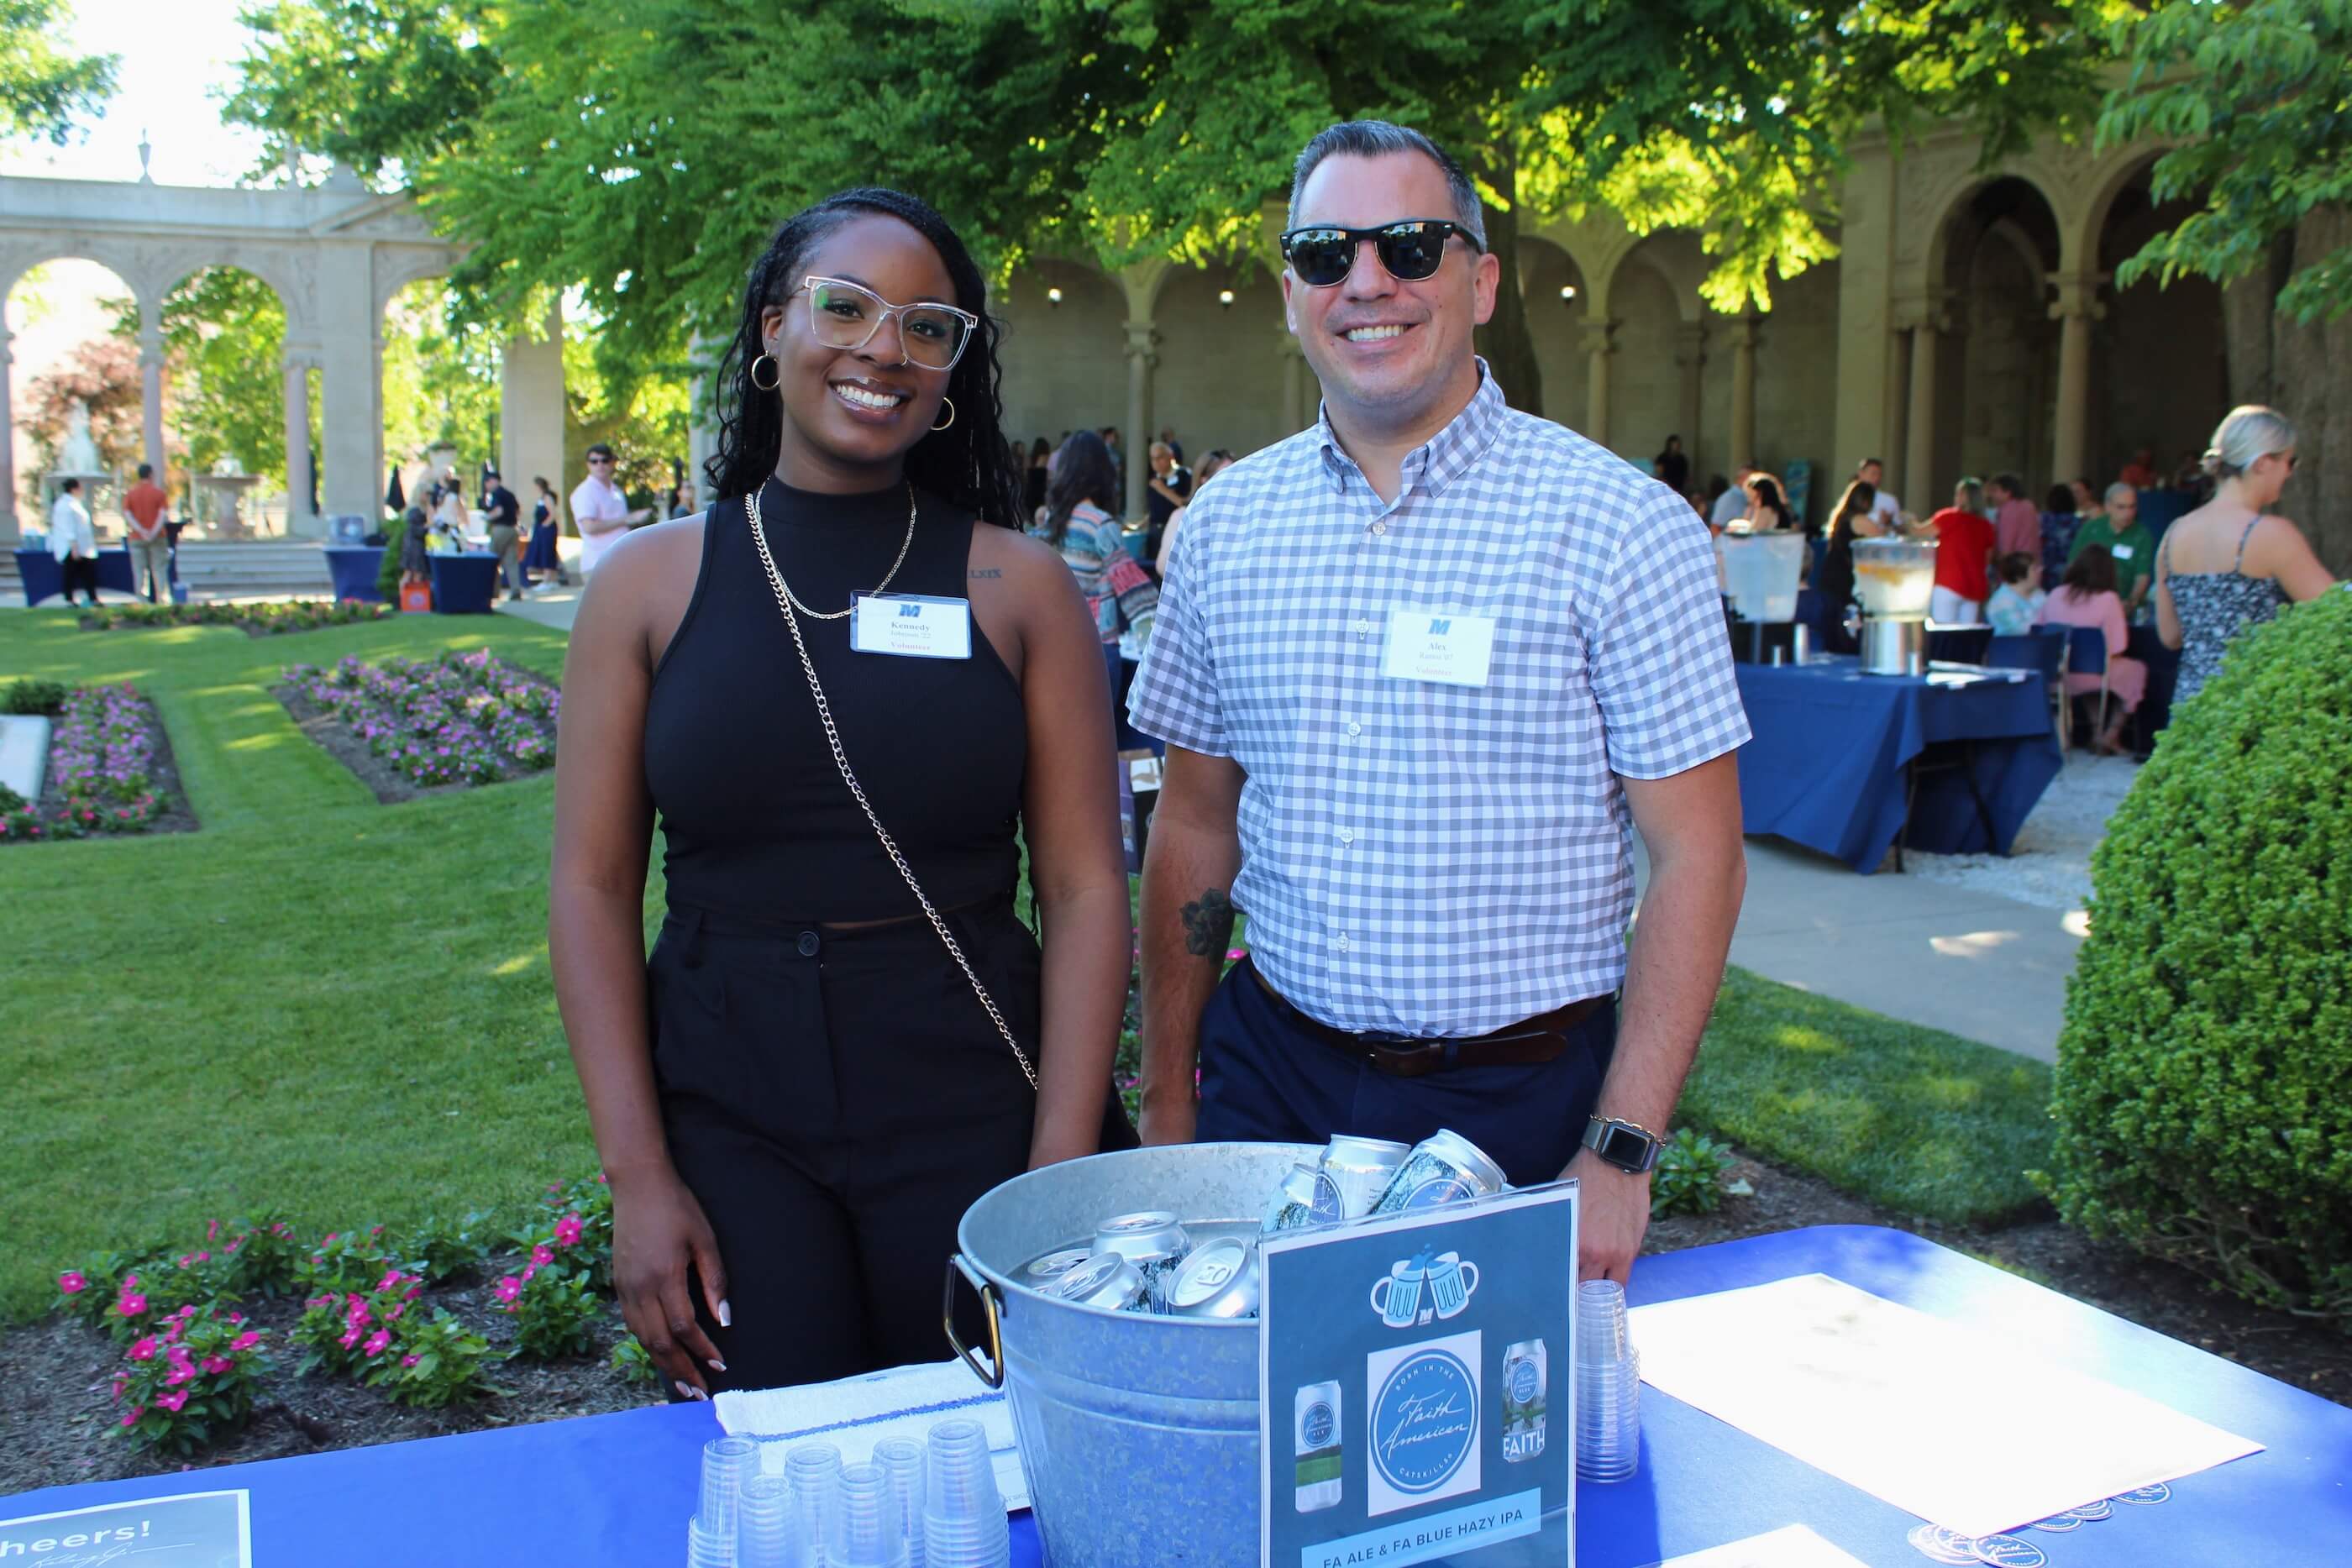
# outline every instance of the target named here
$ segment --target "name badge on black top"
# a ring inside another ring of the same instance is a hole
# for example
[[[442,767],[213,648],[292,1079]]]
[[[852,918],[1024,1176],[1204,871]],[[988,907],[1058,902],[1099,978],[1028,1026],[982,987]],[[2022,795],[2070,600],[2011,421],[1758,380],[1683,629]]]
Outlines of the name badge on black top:
[[[855,651],[907,657],[967,659],[971,657],[970,602],[964,599],[908,595],[853,595],[851,645]]]

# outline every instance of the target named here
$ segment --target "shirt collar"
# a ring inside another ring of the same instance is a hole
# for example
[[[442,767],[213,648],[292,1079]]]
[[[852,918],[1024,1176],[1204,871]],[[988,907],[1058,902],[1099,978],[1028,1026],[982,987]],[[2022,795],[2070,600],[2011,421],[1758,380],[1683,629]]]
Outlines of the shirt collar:
[[[1407,454],[1401,465],[1400,497],[1418,486],[1434,497],[1468,469],[1486,452],[1499,434],[1507,403],[1483,357],[1475,359],[1479,385],[1464,409],[1429,441]],[[1325,469],[1336,489],[1344,490],[1347,475],[1361,471],[1341,444],[1328,418],[1327,406],[1318,410],[1317,433]]]

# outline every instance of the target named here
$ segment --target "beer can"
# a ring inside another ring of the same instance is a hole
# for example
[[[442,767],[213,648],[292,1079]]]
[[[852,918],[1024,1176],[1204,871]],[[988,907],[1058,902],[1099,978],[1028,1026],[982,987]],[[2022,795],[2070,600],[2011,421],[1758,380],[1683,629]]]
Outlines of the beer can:
[[[1087,1260],[1093,1253],[1087,1248],[1072,1248],[1055,1250],[1033,1260],[1022,1270],[1022,1282],[1035,1288],[1043,1288]]]
[[[1506,1350],[1503,1364],[1502,1437],[1503,1459],[1517,1464],[1541,1456],[1545,1446],[1548,1407],[1548,1359],[1544,1341],[1513,1343]]]
[[[1163,1309],[1172,1316],[1237,1321],[1255,1316],[1259,1303],[1260,1267],[1256,1246],[1235,1237],[1218,1237],[1204,1242],[1191,1252],[1170,1278],[1163,1291]]]
[[[1096,1253],[1114,1253],[1136,1266],[1156,1295],[1163,1281],[1192,1249],[1191,1239],[1171,1211],[1149,1211],[1110,1218],[1098,1225],[1094,1246]]]
[[[1300,1386],[1295,1396],[1295,1511],[1304,1513],[1333,1508],[1342,1500],[1344,1445],[1341,1425],[1341,1397],[1339,1385],[1335,1381]]]
[[[1315,1166],[1294,1164],[1278,1186],[1260,1228],[1263,1235],[1308,1228],[1325,1222],[1317,1218],[1316,1207],[1319,1174]]]
[[[1797,622],[1792,628],[1790,664],[1801,666],[1808,662],[1810,655],[1810,628],[1804,622]]]
[[[1150,1293],[1143,1275],[1132,1263],[1114,1253],[1097,1253],[1044,1286],[1045,1295],[1108,1311],[1150,1311]]]
[[[1413,1147],[1375,1205],[1374,1213],[1391,1213],[1431,1207],[1498,1194],[1509,1186],[1499,1166],[1466,1138],[1443,1128]]]
[[[1370,1214],[1399,1167],[1411,1154],[1410,1145],[1341,1134],[1331,1138],[1319,1159],[1316,1217],[1322,1223],[1358,1219]]]

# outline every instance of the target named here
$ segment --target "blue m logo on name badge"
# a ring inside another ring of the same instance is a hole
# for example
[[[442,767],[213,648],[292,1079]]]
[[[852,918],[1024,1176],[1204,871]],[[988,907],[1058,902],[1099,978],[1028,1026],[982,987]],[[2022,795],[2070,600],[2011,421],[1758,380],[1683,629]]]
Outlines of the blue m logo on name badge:
[[[1430,622],[1429,635],[1445,635],[1450,633],[1451,619],[1440,619],[1434,618]]]
[[[908,602],[901,605],[898,613],[900,618],[919,618],[922,612],[922,608],[919,604]]]

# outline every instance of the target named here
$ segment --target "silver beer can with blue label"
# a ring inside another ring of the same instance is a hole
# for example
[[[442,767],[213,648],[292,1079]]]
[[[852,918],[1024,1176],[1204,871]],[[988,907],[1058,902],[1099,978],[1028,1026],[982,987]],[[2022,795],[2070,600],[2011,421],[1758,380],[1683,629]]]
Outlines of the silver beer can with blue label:
[[[1498,1194],[1509,1188],[1501,1167],[1468,1139],[1444,1128],[1413,1147],[1375,1205],[1373,1212],[1385,1214],[1439,1206]]]
[[[1235,1237],[1217,1237],[1197,1246],[1169,1279],[1163,1291],[1163,1310],[1171,1316],[1234,1321],[1254,1318],[1259,1307],[1260,1265],[1256,1246]]]
[[[1165,1279],[1192,1249],[1190,1237],[1171,1212],[1150,1211],[1110,1218],[1098,1225],[1093,1251],[1118,1255],[1137,1267],[1157,1297]]]
[[[1543,1340],[1511,1343],[1506,1350],[1503,1364],[1503,1399],[1501,1403],[1503,1458],[1511,1464],[1538,1458],[1544,1450],[1548,1420],[1548,1356]]]
[[[1326,1221],[1360,1219],[1370,1214],[1397,1171],[1412,1152],[1411,1145],[1390,1141],[1342,1134],[1332,1137],[1327,1145],[1318,1167],[1323,1179],[1318,1189],[1318,1218],[1327,1207],[1335,1210]]]
[[[1041,1290],[1087,1260],[1094,1254],[1085,1247],[1057,1249],[1033,1260],[1022,1270],[1021,1282]]]
[[[1150,1311],[1152,1304],[1150,1291],[1141,1272],[1127,1260],[1112,1253],[1099,1253],[1043,1287],[1046,1296],[1113,1312]]]
[[[1316,1209],[1319,1174],[1315,1166],[1294,1164],[1278,1186],[1260,1228],[1264,1236],[1288,1230],[1308,1228],[1319,1223]]]

